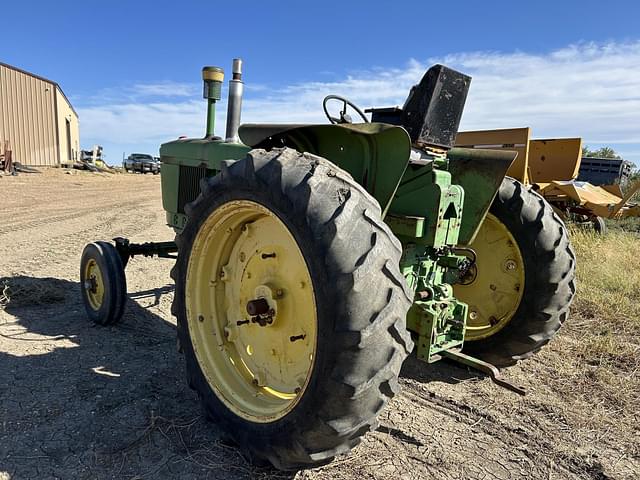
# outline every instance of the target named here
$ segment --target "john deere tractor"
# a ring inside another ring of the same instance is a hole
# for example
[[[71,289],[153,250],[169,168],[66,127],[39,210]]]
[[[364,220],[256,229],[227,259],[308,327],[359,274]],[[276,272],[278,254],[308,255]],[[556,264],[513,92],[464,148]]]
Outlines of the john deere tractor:
[[[344,97],[329,95],[323,103],[329,124],[239,124],[243,86],[240,60],[235,59],[229,89],[226,138],[214,135],[215,105],[220,98],[224,72],[218,67],[203,68],[204,96],[209,104],[205,138],[173,140],[161,146],[162,199],[168,225],[177,232],[173,242],[134,244],[123,238],[87,245],[81,259],[81,286],[89,318],[102,325],[120,321],[126,301],[125,265],[135,255],[177,258],[171,275],[176,284],[172,312],[177,317],[178,339],[185,358],[189,385],[196,390],[208,415],[257,461],[268,461],[280,469],[295,469],[324,464],[355,446],[366,432],[376,428],[376,417],[398,390],[398,376],[404,360],[413,352],[427,364],[448,358],[487,372],[495,381],[521,394],[523,390],[500,379],[495,365],[505,366],[532,355],[553,337],[565,319],[574,293],[575,262],[564,225],[543,198],[504,175],[517,154],[511,152],[453,148],[471,78],[441,65],[433,66],[410,92],[404,106],[363,111]]]

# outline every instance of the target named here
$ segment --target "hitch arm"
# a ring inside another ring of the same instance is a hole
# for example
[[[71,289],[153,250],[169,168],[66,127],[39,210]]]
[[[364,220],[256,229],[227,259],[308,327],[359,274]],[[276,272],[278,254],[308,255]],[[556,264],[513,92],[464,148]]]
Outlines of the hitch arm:
[[[171,254],[178,252],[177,246],[174,241],[162,242],[146,242],[142,244],[131,243],[127,238],[118,237],[113,239],[115,243],[115,246],[122,260],[123,266],[125,268],[129,260],[136,255],[142,255],[146,257],[150,257],[157,256],[161,258],[177,258],[177,256]]]
[[[488,375],[494,383],[518,394],[523,396],[526,395],[525,389],[512,384],[501,378],[499,370],[493,365],[489,363],[457,351],[447,350],[440,352],[440,355],[480,371]]]

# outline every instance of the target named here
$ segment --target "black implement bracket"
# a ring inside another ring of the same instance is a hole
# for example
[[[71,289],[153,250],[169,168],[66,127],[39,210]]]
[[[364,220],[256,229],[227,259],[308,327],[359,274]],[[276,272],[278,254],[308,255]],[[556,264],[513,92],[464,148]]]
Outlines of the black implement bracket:
[[[160,258],[167,258],[176,259],[177,255],[171,255],[178,252],[177,244],[173,241],[163,242],[146,242],[141,244],[131,243],[128,239],[121,237],[114,238],[116,250],[118,251],[124,267],[126,267],[129,259],[137,255],[141,255],[147,257],[151,257],[156,256]]]

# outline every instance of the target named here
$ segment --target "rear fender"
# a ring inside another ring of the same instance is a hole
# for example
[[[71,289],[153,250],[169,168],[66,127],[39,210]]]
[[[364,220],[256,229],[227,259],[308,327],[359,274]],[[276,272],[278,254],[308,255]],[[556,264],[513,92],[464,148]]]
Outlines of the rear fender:
[[[409,136],[404,128],[380,123],[363,123],[361,124],[326,125],[267,125],[245,124],[240,127],[239,135],[243,143],[254,148],[263,148],[290,147],[302,152],[307,152],[318,155],[329,160],[345,170],[377,200],[383,210],[383,215],[387,213],[388,208],[409,161],[411,146]]]
[[[467,245],[472,243],[483,221],[508,170],[519,153],[512,151],[463,148],[454,148],[448,152],[449,168],[452,178],[452,184],[461,185],[465,192],[462,221],[460,228],[459,245]]]

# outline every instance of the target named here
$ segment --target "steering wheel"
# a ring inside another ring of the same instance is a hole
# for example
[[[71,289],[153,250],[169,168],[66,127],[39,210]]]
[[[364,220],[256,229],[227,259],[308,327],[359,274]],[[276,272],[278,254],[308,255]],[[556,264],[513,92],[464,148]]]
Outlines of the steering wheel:
[[[327,95],[323,101],[323,109],[326,116],[332,124],[336,124],[353,123],[351,117],[347,113],[347,106],[351,107],[362,119],[365,124],[370,122],[363,111],[353,103],[344,97],[336,95]],[[327,105],[330,100],[342,102],[342,109],[340,112],[340,117],[338,118],[331,116],[328,111]]]

